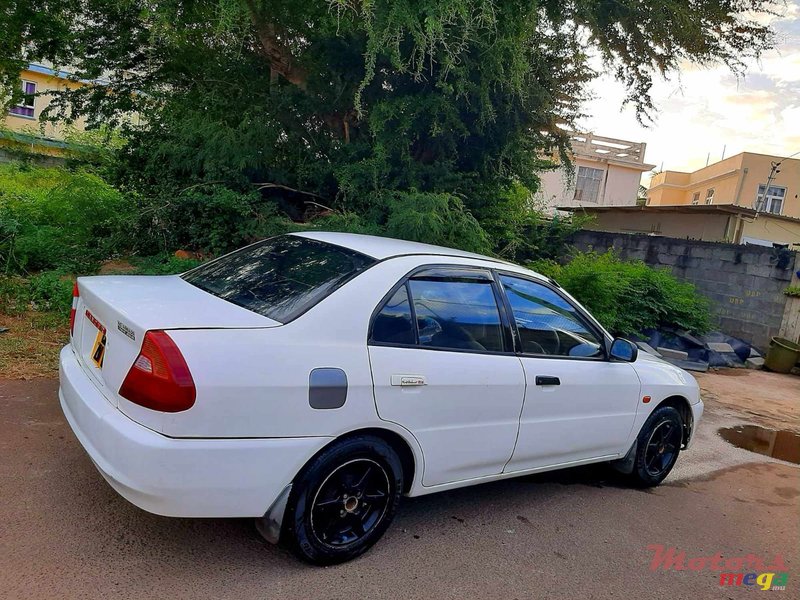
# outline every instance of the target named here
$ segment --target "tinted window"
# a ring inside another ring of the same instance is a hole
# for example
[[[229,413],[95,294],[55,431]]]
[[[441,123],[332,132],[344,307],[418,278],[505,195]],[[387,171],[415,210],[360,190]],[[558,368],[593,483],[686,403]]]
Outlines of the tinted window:
[[[410,279],[409,284],[416,317],[420,345],[441,348],[466,349],[480,351],[502,351],[502,332],[499,313],[491,281],[488,277],[484,279]]]
[[[415,335],[410,306],[405,284],[389,299],[380,312],[374,319],[371,340],[377,342],[404,344],[415,344]]]
[[[280,322],[285,323],[312,307],[347,280],[374,263],[374,259],[348,249],[318,241],[294,236],[280,236],[252,245],[201,266],[185,274],[183,278],[190,283],[221,298]]]
[[[574,306],[558,294],[545,286],[527,280],[501,275],[501,280],[512,309],[522,346],[522,351],[526,353],[565,356],[592,357],[602,356],[602,342],[594,332],[586,325]]]

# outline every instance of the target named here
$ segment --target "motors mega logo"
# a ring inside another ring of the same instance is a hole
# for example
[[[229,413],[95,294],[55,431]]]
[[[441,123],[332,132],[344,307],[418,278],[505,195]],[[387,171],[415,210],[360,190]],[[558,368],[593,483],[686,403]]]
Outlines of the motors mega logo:
[[[787,569],[781,554],[776,554],[772,562],[752,554],[744,556],[724,558],[720,552],[711,556],[687,557],[684,551],[678,552],[675,547],[667,548],[663,545],[653,544],[646,547],[654,553],[649,570],[654,571],[659,569],[681,571],[702,571],[707,570],[720,571],[719,586],[743,586],[756,587],[762,590],[785,590],[788,578]]]

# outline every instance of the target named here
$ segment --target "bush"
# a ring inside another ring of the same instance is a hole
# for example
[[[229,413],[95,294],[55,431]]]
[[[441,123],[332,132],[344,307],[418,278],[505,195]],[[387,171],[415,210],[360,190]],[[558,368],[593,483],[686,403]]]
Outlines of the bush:
[[[199,265],[202,261],[198,259],[186,258],[179,258],[173,255],[162,254],[141,258],[134,258],[131,261],[136,270],[127,273],[137,275],[170,275],[183,273]]]
[[[47,271],[27,278],[19,277],[0,277],[0,313],[7,314],[20,314],[29,309],[44,311],[53,311],[68,316],[72,303],[72,293],[74,282],[74,278],[57,271]]]
[[[156,198],[141,208],[139,228],[143,235],[138,247],[147,254],[183,249],[212,254],[221,254],[262,238],[284,233],[292,228],[291,222],[279,212],[274,202],[263,199],[258,191],[240,192],[218,184],[194,188],[169,198]]]
[[[666,269],[652,268],[640,261],[622,261],[611,250],[603,254],[591,253],[578,253],[564,266],[551,261],[540,261],[531,265],[532,269],[553,278],[578,300],[609,330],[620,335],[640,333],[649,328],[674,328],[703,333],[710,328],[709,302],[697,293],[693,284],[679,281]]]
[[[91,172],[10,164],[0,166],[0,256],[3,272],[8,273],[58,269],[83,272],[93,270],[99,262],[130,247],[133,241],[130,231],[134,219],[133,204],[118,191]]]

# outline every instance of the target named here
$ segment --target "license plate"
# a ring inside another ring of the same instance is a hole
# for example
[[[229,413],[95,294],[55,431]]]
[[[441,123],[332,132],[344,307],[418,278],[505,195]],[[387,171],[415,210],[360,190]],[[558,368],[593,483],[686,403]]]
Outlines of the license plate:
[[[98,330],[91,353],[91,359],[98,368],[102,369],[103,363],[107,340],[106,329],[87,309],[86,314],[87,318]]]

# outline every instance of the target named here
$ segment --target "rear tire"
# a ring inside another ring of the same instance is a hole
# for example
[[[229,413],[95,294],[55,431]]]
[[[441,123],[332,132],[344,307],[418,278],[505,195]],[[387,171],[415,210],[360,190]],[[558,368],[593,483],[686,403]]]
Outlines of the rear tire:
[[[390,445],[379,437],[364,435],[347,439],[330,446],[312,460],[295,479],[286,511],[282,538],[299,558],[316,565],[329,565],[348,561],[363,553],[379,540],[393,520],[403,487],[403,473],[400,459]]]
[[[657,486],[665,479],[674,466],[679,454],[683,438],[683,423],[679,412],[671,406],[665,406],[655,410],[646,421],[637,439],[637,448],[632,472],[630,476],[634,486],[643,488]]]

